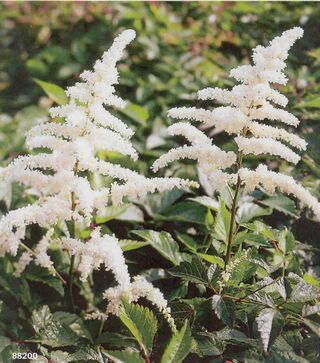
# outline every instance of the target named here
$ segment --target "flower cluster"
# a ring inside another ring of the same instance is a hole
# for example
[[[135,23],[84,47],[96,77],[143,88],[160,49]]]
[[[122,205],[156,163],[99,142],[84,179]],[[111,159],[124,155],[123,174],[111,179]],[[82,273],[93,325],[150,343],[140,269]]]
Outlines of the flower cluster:
[[[194,183],[176,178],[148,178],[115,164],[99,159],[96,155],[99,150],[115,151],[137,160],[137,153],[130,140],[134,132],[122,121],[105,108],[105,105],[118,109],[125,106],[125,102],[115,94],[114,86],[118,81],[117,61],[121,58],[126,45],[134,39],[136,33],[132,30],[126,30],[117,37],[112,45],[94,65],[93,71],[84,71],[80,76],[82,81],[67,89],[69,100],[67,104],[49,109],[53,119],[36,126],[29,131],[26,138],[27,147],[39,152],[26,156],[19,156],[6,168],[1,169],[0,176],[8,182],[14,181],[30,188],[39,198],[35,203],[12,211],[0,219],[0,255],[7,253],[16,256],[22,247],[26,250],[20,257],[15,274],[19,276],[32,260],[39,265],[54,272],[53,264],[47,252],[52,242],[59,242],[64,250],[75,256],[82,280],[86,279],[91,272],[102,264],[114,274],[117,286],[106,291],[105,296],[111,302],[107,312],[117,313],[121,296],[130,296],[133,301],[144,295],[164,311],[167,305],[160,292],[140,277],[136,277],[132,283],[119,242],[114,236],[102,235],[98,228],[91,228],[90,238],[85,242],[75,238],[75,233],[68,228],[66,222],[76,225],[89,225],[94,215],[102,211],[110,200],[115,204],[119,204],[124,197],[142,198],[146,193],[196,185]],[[26,228],[32,224],[37,224],[48,231],[33,251],[24,243],[26,236]],[[89,173],[111,177],[113,181],[112,186],[93,186],[88,177]],[[54,234],[54,229],[58,226],[62,227],[61,233]]]
[[[280,127],[263,123],[262,121],[268,120],[282,123],[291,127],[296,127],[300,121],[292,114],[276,106],[285,107],[288,102],[287,98],[278,91],[272,88],[272,83],[286,84],[287,79],[283,71],[289,50],[296,40],[302,37],[303,31],[299,26],[284,32],[281,36],[273,39],[267,47],[259,46],[253,49],[252,64],[240,66],[231,70],[230,75],[241,83],[228,90],[217,88],[207,88],[198,92],[199,100],[214,100],[220,103],[231,105],[218,107],[212,110],[192,107],[180,107],[169,110],[168,115],[179,120],[184,119],[201,122],[205,126],[214,126],[219,130],[223,130],[230,134],[236,134],[234,140],[238,148],[238,159],[234,152],[225,152],[212,144],[212,140],[201,131],[189,123],[179,122],[169,127],[168,132],[172,135],[182,135],[190,142],[191,146],[183,146],[172,149],[155,161],[153,167],[155,171],[175,160],[186,158],[193,159],[198,161],[199,176],[210,183],[216,191],[221,191],[227,183],[235,184],[237,181],[251,191],[256,187],[260,185],[270,192],[274,192],[276,188],[285,193],[294,195],[303,204],[311,208],[316,217],[320,221],[320,203],[305,189],[289,177],[269,170],[261,163],[255,171],[241,168],[241,161],[244,155],[274,155],[296,165],[301,157],[291,147],[295,148],[299,151],[306,149],[307,144],[302,138]],[[236,173],[229,173],[227,169],[236,164]]]

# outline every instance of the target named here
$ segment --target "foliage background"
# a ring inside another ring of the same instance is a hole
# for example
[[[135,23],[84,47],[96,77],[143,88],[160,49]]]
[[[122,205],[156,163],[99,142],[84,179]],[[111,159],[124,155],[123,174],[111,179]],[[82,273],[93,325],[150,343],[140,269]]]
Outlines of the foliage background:
[[[46,96],[34,79],[51,82],[64,88],[74,83],[82,70],[90,67],[108,46],[115,35],[123,28],[134,28],[138,37],[128,49],[128,56],[121,64],[119,93],[132,104],[121,115],[136,131],[134,142],[141,155],[139,162],[132,164],[126,159],[110,153],[104,157],[124,164],[148,174],[151,162],[165,150],[180,140],[166,139],[163,130],[172,121],[166,117],[166,110],[171,107],[184,105],[203,106],[201,102],[195,100],[195,91],[206,86],[228,87],[234,83],[228,77],[228,71],[235,66],[249,61],[250,49],[259,44],[264,44],[284,30],[299,25],[305,29],[305,37],[295,45],[286,71],[290,81],[283,91],[290,99],[289,107],[302,121],[297,132],[309,141],[309,147],[297,169],[278,161],[270,166],[287,172],[311,189],[316,196],[320,197],[319,179],[320,173],[320,40],[319,36],[320,18],[320,4],[310,2],[85,2],[1,2],[0,7],[0,142],[0,161],[4,166],[14,157],[25,152],[23,145],[25,131],[45,115],[53,100]],[[191,196],[178,193],[165,202],[153,197],[130,218],[121,216],[122,211],[116,211],[104,225],[121,238],[135,238],[129,231],[143,228],[173,232],[196,226],[202,239],[206,236],[207,209],[201,205],[184,199]],[[8,296],[9,282],[1,278],[2,298],[11,300],[5,317],[0,323],[5,336],[15,339],[28,338],[31,328],[21,323],[20,308],[28,319],[32,309],[48,303],[54,310],[58,300],[51,289],[44,292],[42,283],[29,282]],[[277,205],[272,215],[263,218],[275,228],[290,227],[298,241],[316,247],[319,241],[320,228],[304,211],[297,221],[295,206],[283,213]],[[149,247],[126,253],[132,271],[167,268],[171,264]],[[320,275],[318,250],[314,249],[312,254],[303,253],[305,271],[317,280]],[[165,173],[197,179],[196,169],[190,164],[175,164]],[[11,198],[9,190],[1,190],[14,209],[21,204],[20,189],[15,187]],[[216,144],[230,149],[234,147],[222,133],[214,136]],[[17,322],[16,326],[9,329],[4,325],[12,318]],[[107,280],[99,275],[96,280],[102,289]],[[169,296],[175,291],[171,285],[165,292]],[[82,303],[80,295],[78,305]],[[29,301],[25,307],[25,298]]]

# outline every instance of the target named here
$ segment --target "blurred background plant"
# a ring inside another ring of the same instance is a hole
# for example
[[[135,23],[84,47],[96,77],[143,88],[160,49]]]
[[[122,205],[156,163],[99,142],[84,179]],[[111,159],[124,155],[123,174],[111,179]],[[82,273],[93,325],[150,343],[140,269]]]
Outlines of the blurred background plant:
[[[208,106],[202,101],[196,101],[195,91],[208,86],[229,87],[233,84],[227,72],[237,65],[248,62],[251,49],[259,44],[264,44],[284,30],[297,26],[304,27],[305,36],[293,49],[286,71],[290,82],[281,90],[290,100],[288,108],[302,121],[297,131],[310,144],[298,167],[293,168],[285,162],[270,162],[269,167],[285,171],[308,187],[320,199],[320,118],[320,3],[309,2],[151,2],[1,2],[0,7],[0,158],[2,167],[17,155],[25,153],[23,144],[25,131],[48,115],[46,110],[55,102],[63,102],[64,95],[55,85],[63,88],[74,83],[82,70],[89,68],[110,44],[115,34],[124,28],[136,29],[137,37],[125,61],[120,66],[120,82],[119,93],[131,102],[123,112],[123,118],[135,130],[134,143],[140,153],[140,160],[135,164],[114,153],[105,153],[105,158],[117,161],[148,174],[151,163],[166,150],[180,141],[165,136],[164,128],[172,123],[165,111],[174,106]],[[158,254],[150,254],[151,246],[135,250],[127,239],[135,236],[129,231],[142,228],[167,231],[174,235],[182,247],[193,252],[197,250],[193,244],[205,244],[210,238],[210,229],[219,226],[222,236],[225,230],[223,208],[211,200],[192,195],[174,192],[160,196],[151,196],[142,206],[125,206],[110,210],[110,214],[97,221],[121,238],[133,271],[147,270],[152,279],[161,281],[161,269],[170,266],[166,253],[158,245]],[[286,198],[272,197],[256,193],[254,203],[244,195],[239,215],[244,224],[261,215],[265,222],[278,229],[291,228],[297,240],[306,244],[299,248],[299,255],[305,262],[296,262],[297,269],[303,266],[315,283],[320,285],[319,253],[314,247],[319,243],[320,226],[311,220],[305,211],[298,221],[295,216],[302,213]],[[165,174],[197,179],[197,169],[190,163],[174,163]],[[12,195],[10,186],[4,185],[0,191],[7,204],[14,208],[21,204],[20,195],[21,189],[14,186]],[[41,291],[41,277],[29,274],[29,281],[33,280],[32,295],[38,297],[30,307],[46,301],[47,291]],[[216,144],[227,149],[234,148],[225,134],[209,130]],[[18,298],[16,303],[19,309],[30,292],[23,283],[14,293]],[[167,292],[167,296],[180,296],[187,287],[182,284]],[[137,235],[152,245],[150,234],[137,231]],[[8,282],[0,281],[0,285],[6,290]],[[262,229],[260,224],[250,226],[255,230]],[[7,315],[24,313],[18,310]],[[60,294],[61,289],[51,281]],[[101,280],[101,291],[106,280]],[[145,246],[141,240],[137,246]],[[79,305],[83,302],[79,294]],[[177,263],[173,256],[170,261]],[[210,243],[219,243],[214,239]]]

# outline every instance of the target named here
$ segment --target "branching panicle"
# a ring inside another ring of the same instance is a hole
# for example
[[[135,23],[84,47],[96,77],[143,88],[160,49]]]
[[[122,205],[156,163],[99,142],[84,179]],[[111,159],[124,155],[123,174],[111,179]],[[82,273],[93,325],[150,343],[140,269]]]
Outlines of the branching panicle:
[[[32,188],[32,192],[40,197],[34,204],[11,211],[0,220],[0,253],[16,255],[20,249],[28,249],[21,256],[17,266],[16,275],[20,275],[31,261],[57,274],[47,252],[52,241],[60,243],[63,249],[69,252],[71,256],[69,289],[72,298],[73,265],[75,261],[83,281],[103,263],[105,268],[112,271],[118,284],[115,288],[116,293],[105,293],[111,304],[107,312],[117,313],[121,297],[132,295],[131,300],[137,300],[141,295],[149,298],[163,310],[166,305],[160,291],[154,290],[152,285],[137,276],[132,283],[119,242],[114,236],[102,235],[97,227],[91,228],[91,235],[86,243],[75,237],[75,227],[82,224],[89,226],[95,215],[102,212],[110,200],[114,204],[120,204],[124,197],[141,198],[150,192],[162,191],[174,188],[188,187],[197,184],[176,178],[155,178],[151,179],[118,165],[106,162],[96,157],[97,151],[106,150],[115,151],[136,160],[138,156],[130,140],[134,132],[122,121],[107,110],[105,105],[115,108],[124,108],[125,102],[115,94],[114,85],[118,83],[118,72],[116,65],[121,58],[125,48],[135,37],[134,30],[126,30],[117,37],[112,45],[95,64],[92,71],[85,71],[79,76],[82,80],[66,90],[70,101],[65,105],[51,108],[50,113],[53,118],[58,117],[65,119],[63,123],[52,120],[36,126],[28,132],[26,142],[28,149],[43,148],[47,150],[34,155],[17,157],[8,167],[1,170],[1,177],[8,181],[15,181]],[[34,251],[23,243],[27,225],[36,224],[48,230],[47,234],[41,239]],[[114,180],[111,187],[93,186],[86,175],[87,172],[110,177]],[[64,228],[62,237],[53,236],[54,227],[58,224],[64,226],[68,221],[72,226],[72,233]]]
[[[284,32],[281,36],[273,39],[267,47],[259,46],[253,49],[252,65],[243,65],[231,70],[230,75],[241,83],[230,90],[225,90],[217,88],[207,88],[198,92],[198,98],[202,100],[214,100],[220,103],[230,105],[218,107],[212,110],[190,107],[174,108],[168,111],[168,115],[179,120],[184,119],[201,122],[205,127],[215,126],[218,131],[223,131],[235,135],[234,140],[238,148],[238,154],[231,152],[226,153],[212,144],[211,140],[201,131],[189,124],[181,122],[169,127],[168,132],[172,135],[182,135],[190,142],[192,146],[184,146],[169,150],[166,154],[162,155],[153,165],[154,172],[175,160],[188,158],[198,161],[199,178],[212,186],[218,192],[225,188],[227,183],[234,184],[236,188],[231,211],[231,222],[227,244],[226,264],[230,263],[231,253],[231,245],[234,233],[235,214],[237,207],[237,197],[241,186],[252,192],[258,186],[262,187],[268,192],[274,192],[277,187],[281,192],[293,195],[304,205],[312,209],[316,218],[320,221],[320,203],[304,188],[288,176],[268,170],[266,165],[260,164],[255,171],[242,167],[243,158],[250,154],[257,156],[266,154],[279,157],[293,164],[297,164],[301,157],[294,151],[290,147],[305,151],[307,144],[303,139],[284,129],[260,122],[265,120],[276,121],[295,128],[299,124],[299,120],[292,114],[285,110],[275,106],[285,107],[288,102],[287,98],[278,91],[271,88],[273,83],[286,84],[287,79],[283,72],[285,68],[289,50],[296,40],[302,37],[303,31],[299,26]],[[234,167],[235,172],[231,174],[224,169]]]

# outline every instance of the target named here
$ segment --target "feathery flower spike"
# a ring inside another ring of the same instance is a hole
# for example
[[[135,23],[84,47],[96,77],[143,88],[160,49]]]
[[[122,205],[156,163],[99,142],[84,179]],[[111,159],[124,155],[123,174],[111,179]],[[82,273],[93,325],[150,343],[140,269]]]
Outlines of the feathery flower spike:
[[[272,83],[286,84],[287,79],[283,71],[286,66],[285,62],[288,56],[288,52],[297,39],[302,38],[303,30],[297,26],[276,37],[266,47],[259,45],[253,49],[252,64],[240,66],[231,70],[229,75],[241,83],[228,90],[217,88],[206,88],[198,92],[198,99],[203,100],[213,100],[226,105],[210,110],[193,107],[180,107],[169,110],[168,115],[179,120],[197,121],[208,127],[214,126],[219,130],[235,135],[234,140],[238,147],[238,152],[241,158],[249,154],[257,156],[266,154],[276,156],[294,164],[299,163],[300,157],[291,147],[295,148],[299,151],[306,149],[307,143],[301,138],[288,130],[272,125],[275,121],[291,127],[298,127],[299,121],[294,115],[279,107],[286,107],[288,99],[278,91],[272,88]],[[192,146],[182,146],[170,150],[155,161],[152,167],[154,171],[176,160],[188,158],[198,161],[199,178],[208,182],[218,191],[222,190],[227,183],[243,185],[250,191],[259,186],[270,192],[274,192],[277,187],[281,192],[293,195],[304,205],[310,208],[314,213],[317,219],[320,220],[320,204],[309,192],[290,177],[267,170],[265,165],[260,164],[257,169],[252,171],[238,166],[235,173],[231,174],[225,170],[233,166],[236,162],[236,154],[232,152],[227,153],[212,144],[211,140],[204,133],[188,123],[178,122],[168,128],[168,134],[173,135],[182,135],[190,142]],[[271,121],[271,125],[266,124],[267,120]]]
[[[108,111],[105,107],[123,108],[126,102],[116,95],[114,85],[118,83],[118,72],[116,65],[121,58],[125,48],[135,37],[134,30],[126,30],[117,37],[111,46],[93,66],[93,71],[85,71],[80,75],[81,81],[66,90],[69,100],[67,104],[49,109],[52,118],[59,117],[65,120],[61,123],[54,120],[37,125],[27,133],[26,144],[29,149],[46,148],[35,155],[20,156],[0,171],[0,177],[9,182],[14,181],[32,189],[39,199],[34,203],[12,211],[0,219],[0,255],[8,253],[14,256],[22,253],[16,265],[16,276],[20,275],[31,261],[57,274],[47,251],[52,241],[57,242],[79,262],[77,267],[83,281],[102,264],[114,274],[118,286],[106,290],[105,296],[110,302],[106,312],[117,313],[121,297],[126,296],[135,301],[141,296],[148,298],[164,312],[167,306],[161,292],[141,277],[135,277],[132,282],[119,242],[115,236],[103,235],[98,227],[91,228],[91,234],[86,242],[79,240],[67,228],[63,228],[61,237],[54,236],[54,226],[67,226],[66,222],[90,224],[96,214],[102,212],[109,201],[119,205],[124,197],[144,197],[147,193],[171,189],[188,187],[197,183],[175,178],[147,178],[126,168],[99,159],[95,154],[101,150],[112,150],[128,156],[135,160],[138,156],[130,140],[134,132],[121,120]],[[27,227],[32,224],[37,224],[48,231],[33,250],[24,243]],[[114,180],[111,187],[93,186],[87,176],[89,172],[110,177]]]

